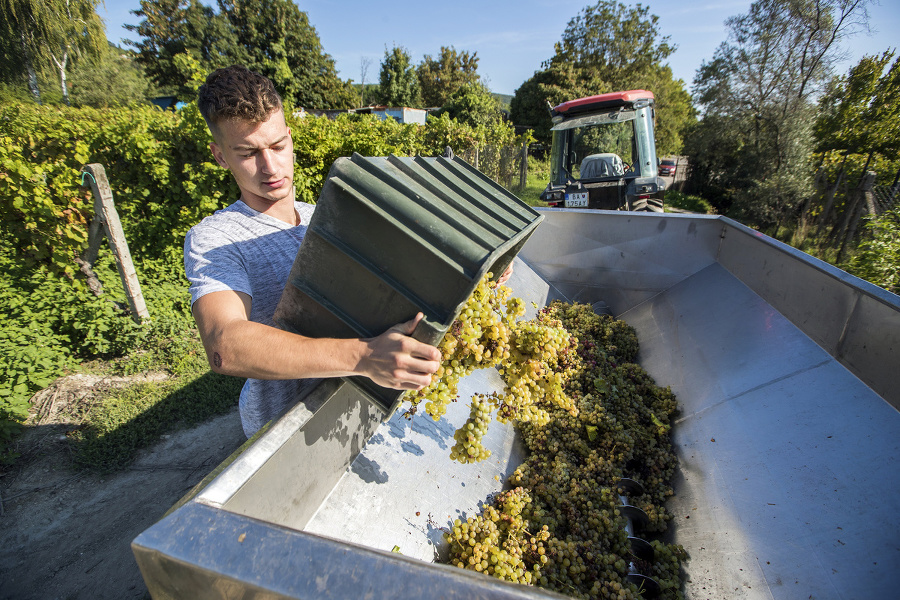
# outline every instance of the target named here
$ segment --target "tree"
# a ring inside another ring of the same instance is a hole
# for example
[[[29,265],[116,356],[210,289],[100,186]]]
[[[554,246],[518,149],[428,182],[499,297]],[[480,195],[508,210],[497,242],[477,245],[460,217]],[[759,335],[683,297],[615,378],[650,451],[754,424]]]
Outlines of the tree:
[[[447,113],[449,117],[473,127],[495,125],[502,117],[499,103],[484,84],[480,82],[475,82],[459,88],[452,93],[438,114]]]
[[[629,7],[615,0],[599,0],[596,5],[586,7],[570,21],[560,41],[555,46],[555,55],[542,64],[542,69],[517,89],[510,108],[512,120],[518,125],[533,127],[536,138],[546,143],[550,141],[550,119],[548,106],[585,96],[631,89],[648,89],[655,94],[657,108],[657,149],[660,154],[680,152],[683,131],[694,119],[690,97],[684,89],[684,82],[673,78],[671,69],[662,62],[676,50],[659,31],[658,17],[649,14],[649,9],[640,5]]]
[[[669,38],[660,36],[657,16],[649,14],[649,8],[638,5],[630,7],[614,0],[600,0],[596,5],[585,7],[582,12],[569,22],[560,42],[555,45],[555,55],[550,62],[570,62],[579,68],[592,71],[596,77],[606,81],[614,81],[622,76],[639,75],[668,58],[676,49],[668,43]]]
[[[195,90],[183,68],[184,58],[176,60],[178,56],[189,55],[199,63],[201,70],[206,72],[238,62],[243,58],[237,46],[237,39],[227,18],[197,0],[141,0],[141,8],[131,12],[144,19],[137,25],[125,25],[126,29],[136,32],[142,38],[137,41],[126,41],[137,49],[136,61],[144,67],[147,76],[156,84],[160,92],[175,95],[184,101],[195,97]]]
[[[441,47],[441,54],[436,59],[427,54],[416,70],[420,86],[422,103],[427,107],[441,107],[455,91],[462,87],[474,84],[480,79],[477,73],[478,59],[477,52],[471,54],[465,51],[457,52],[454,47]]]
[[[237,45],[245,58],[242,62],[249,68],[269,77],[282,95],[294,105],[317,109],[336,108],[349,108],[355,105],[356,95],[351,85],[339,80],[332,57],[324,52],[316,30],[309,22],[307,14],[303,12],[290,0],[271,0],[261,3],[250,0],[219,0],[219,8],[227,18],[237,38]]]
[[[365,106],[366,88],[366,80],[368,72],[372,59],[368,57],[361,57],[360,62],[360,107]]]
[[[350,84],[339,79],[332,58],[323,51],[318,35],[303,12],[290,0],[271,0],[261,3],[244,0],[218,0],[218,12],[196,0],[141,0],[141,9],[133,13],[144,18],[140,24],[126,27],[142,36],[139,42],[129,42],[139,50],[139,60],[145,67],[149,76],[163,89],[183,99],[194,98],[196,89],[196,72],[207,73],[215,69],[233,64],[241,64],[270,78],[288,104],[313,108],[344,108],[354,106],[356,95]]]
[[[70,63],[85,57],[99,56],[106,46],[106,42],[103,24],[95,9],[100,0],[0,0],[0,35],[5,38],[7,47],[3,54],[10,53],[9,44],[18,44],[20,55],[9,68],[26,76],[29,88],[36,101],[40,103],[40,94],[37,77],[37,71],[44,68],[53,68],[58,73],[63,99],[68,103],[66,76]]]
[[[395,106],[416,107],[420,105],[420,91],[416,71],[411,62],[409,53],[402,47],[396,46],[389,51],[385,47],[385,52],[380,71],[380,86],[378,98],[380,103],[389,106]]]
[[[864,56],[857,65],[851,68],[847,76],[836,80],[829,91],[823,95],[819,103],[820,113],[814,128],[818,152],[837,150],[848,153],[879,153],[891,160],[900,159],[900,56],[890,64],[895,52],[887,51],[880,56]]]
[[[550,130],[551,124],[549,109],[563,102],[576,98],[593,95],[605,91],[612,91],[608,85],[590,72],[586,72],[571,63],[557,62],[536,73],[516,90],[510,105],[510,117],[516,125],[532,128],[536,139],[549,144],[551,136]]]
[[[867,22],[866,0],[756,0],[747,14],[729,18],[726,22],[729,32],[728,40],[720,45],[711,61],[702,63],[694,82],[694,97],[705,111],[703,120],[694,131],[690,147],[692,165],[705,165],[695,171],[693,182],[701,192],[705,189],[718,191],[718,197],[709,198],[722,211],[730,209],[735,217],[763,227],[777,226],[796,211],[810,186],[809,159],[813,141],[811,127],[816,114],[814,97],[823,91],[842,40]]]
[[[692,98],[684,86],[683,80],[675,79],[669,66],[656,65],[649,68],[642,81],[635,86],[653,91],[655,98],[655,107],[656,119],[655,132],[657,155],[663,156],[680,154],[683,150],[685,134],[697,120],[697,112],[693,105]]]
[[[145,100],[149,91],[150,82],[145,76],[140,66],[136,64],[134,54],[110,44],[108,50],[98,59],[83,63],[74,69],[70,78],[72,86],[72,100],[74,105],[100,107],[124,105]]]

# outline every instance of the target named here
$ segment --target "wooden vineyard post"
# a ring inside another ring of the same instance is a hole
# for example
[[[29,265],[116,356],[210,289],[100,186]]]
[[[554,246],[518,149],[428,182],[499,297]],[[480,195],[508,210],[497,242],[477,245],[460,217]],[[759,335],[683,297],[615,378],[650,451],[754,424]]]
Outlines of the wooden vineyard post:
[[[527,167],[528,159],[528,145],[527,141],[523,141],[522,156],[521,156],[519,180],[519,189],[524,190],[527,184],[528,166]]]
[[[111,190],[103,165],[93,162],[83,167],[82,172],[90,175],[90,183],[94,197],[94,218],[89,230],[89,248],[84,261],[91,265],[95,262],[100,244],[100,224],[109,242],[128,300],[133,319],[138,322],[149,316],[121,223],[115,207]]]

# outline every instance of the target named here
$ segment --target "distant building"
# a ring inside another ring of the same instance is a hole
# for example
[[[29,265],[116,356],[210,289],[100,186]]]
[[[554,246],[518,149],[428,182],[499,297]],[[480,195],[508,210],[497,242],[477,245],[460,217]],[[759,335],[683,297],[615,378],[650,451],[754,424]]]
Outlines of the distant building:
[[[381,120],[392,118],[402,124],[409,123],[424,125],[426,121],[426,117],[429,112],[425,109],[401,107],[369,106],[355,110],[356,114],[373,114]]]
[[[325,116],[330,119],[334,119],[340,114],[372,114],[382,120],[390,118],[402,124],[412,123],[424,126],[429,109],[423,109],[403,107],[369,106],[356,109],[318,110],[309,110],[301,108],[293,113],[295,117],[302,117],[308,114],[316,116]]]

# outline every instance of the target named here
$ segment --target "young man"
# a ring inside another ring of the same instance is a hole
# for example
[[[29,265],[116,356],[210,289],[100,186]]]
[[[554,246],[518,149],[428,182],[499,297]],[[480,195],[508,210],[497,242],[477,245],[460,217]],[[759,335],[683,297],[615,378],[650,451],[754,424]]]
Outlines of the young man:
[[[241,422],[248,437],[281,413],[317,382],[314,378],[363,375],[382,386],[400,390],[419,389],[429,384],[440,363],[439,350],[409,337],[422,315],[370,339],[311,339],[275,328],[273,316],[314,207],[294,200],[293,181],[293,149],[290,130],[286,124],[281,100],[270,80],[237,65],[211,72],[199,93],[199,107],[215,141],[209,145],[217,164],[231,171],[242,195],[235,203],[206,218],[190,230],[185,241],[185,270],[191,285],[192,311],[213,371],[248,378],[240,397]]]

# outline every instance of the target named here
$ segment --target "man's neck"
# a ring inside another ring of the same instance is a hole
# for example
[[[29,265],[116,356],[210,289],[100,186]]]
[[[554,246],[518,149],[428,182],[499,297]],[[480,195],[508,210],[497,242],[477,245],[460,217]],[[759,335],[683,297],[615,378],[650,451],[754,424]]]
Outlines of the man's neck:
[[[292,226],[296,226],[300,224],[300,218],[294,206],[294,194],[292,193],[289,197],[273,203],[267,203],[261,202],[255,199],[248,199],[245,194],[241,194],[241,200],[250,207],[257,211],[270,216],[286,223]]]

